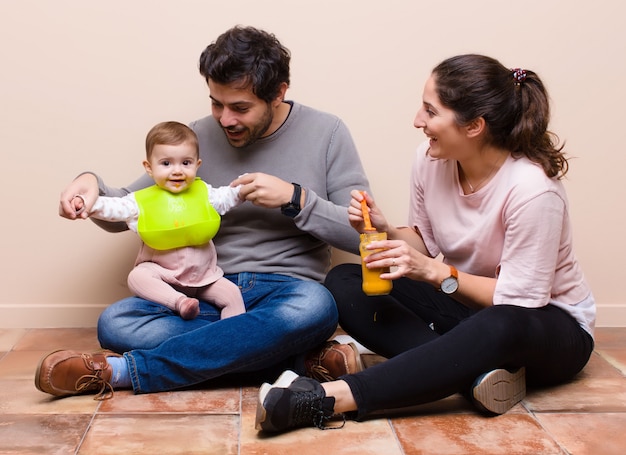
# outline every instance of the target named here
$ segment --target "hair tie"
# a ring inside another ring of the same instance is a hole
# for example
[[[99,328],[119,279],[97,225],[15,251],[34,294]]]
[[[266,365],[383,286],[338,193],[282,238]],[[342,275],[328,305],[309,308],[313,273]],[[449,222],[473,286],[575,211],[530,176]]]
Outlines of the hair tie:
[[[515,81],[516,85],[520,85],[521,83],[525,81],[527,75],[526,70],[519,68],[515,68],[511,70],[512,72],[513,77]]]

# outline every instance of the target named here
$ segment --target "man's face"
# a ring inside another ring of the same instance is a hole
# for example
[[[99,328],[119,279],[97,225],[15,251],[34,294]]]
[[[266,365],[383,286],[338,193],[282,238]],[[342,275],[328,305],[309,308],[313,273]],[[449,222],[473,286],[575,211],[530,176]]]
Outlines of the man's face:
[[[274,109],[272,105],[260,99],[253,93],[250,85],[242,86],[236,83],[222,85],[209,80],[208,84],[212,103],[212,115],[220,125],[225,133],[228,141],[234,147],[240,148],[256,142],[260,138],[270,135],[277,129],[279,125],[272,125],[274,118]]]

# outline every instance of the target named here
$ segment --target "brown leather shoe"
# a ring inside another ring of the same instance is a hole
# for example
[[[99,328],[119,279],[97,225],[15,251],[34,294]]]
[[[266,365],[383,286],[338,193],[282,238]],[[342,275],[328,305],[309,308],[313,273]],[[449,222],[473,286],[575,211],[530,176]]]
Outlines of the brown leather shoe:
[[[341,344],[334,340],[326,342],[319,348],[308,354],[305,361],[306,375],[321,382],[331,381],[336,379],[343,375],[355,373],[363,370],[363,365],[355,343]]]
[[[41,359],[37,368],[35,378],[35,385],[38,390],[59,397],[95,393],[94,400],[104,400],[113,397],[113,389],[110,383],[112,370],[105,357],[109,356],[122,357],[110,351],[100,351],[92,353],[82,353],[74,351],[60,350],[48,354]]]

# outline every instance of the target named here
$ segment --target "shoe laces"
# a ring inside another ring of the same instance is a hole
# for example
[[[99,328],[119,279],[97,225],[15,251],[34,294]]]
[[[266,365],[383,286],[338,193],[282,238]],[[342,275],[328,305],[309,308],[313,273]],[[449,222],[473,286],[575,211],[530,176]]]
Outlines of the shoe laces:
[[[335,380],[336,378],[330,374],[330,371],[325,367],[322,364],[328,352],[332,350],[335,344],[339,344],[336,342],[330,341],[320,350],[314,358],[310,359],[311,364],[309,367],[309,377],[317,380],[320,382],[326,382]]]
[[[335,378],[330,374],[329,370],[321,365],[317,364],[311,366],[309,372],[310,377],[319,381],[320,382],[326,382],[335,380]]]
[[[99,389],[93,399],[99,401],[107,400],[113,397],[114,393],[112,385],[102,377],[104,370],[101,366],[96,366],[91,356],[83,354],[83,359],[86,365],[94,373],[81,376],[76,382],[75,387],[76,391],[80,393]],[[103,365],[106,369],[106,363],[98,363],[98,365]]]
[[[324,405],[325,397],[319,394],[311,391],[304,391],[302,392],[295,392],[295,402],[293,418],[296,426],[304,425],[308,425],[312,422],[316,427],[323,430],[330,429],[339,429],[344,427],[346,421],[345,416],[341,414],[343,421],[340,425],[334,426],[328,426],[324,423],[333,417],[332,404],[327,403],[326,409]]]

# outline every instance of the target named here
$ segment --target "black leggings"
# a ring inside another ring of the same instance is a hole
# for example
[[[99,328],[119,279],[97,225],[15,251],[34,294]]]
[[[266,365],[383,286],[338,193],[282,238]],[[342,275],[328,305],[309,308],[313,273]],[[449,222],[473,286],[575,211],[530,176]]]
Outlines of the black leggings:
[[[339,310],[339,323],[344,330],[369,349],[390,359],[356,374],[342,377],[349,385],[358,407],[357,419],[375,411],[416,405],[438,400],[458,392],[468,392],[475,379],[482,374],[497,368],[515,369],[526,366],[526,380],[529,385],[555,385],[569,380],[585,366],[593,350],[593,339],[570,315],[553,305],[537,308],[527,308],[511,305],[495,305],[479,311],[471,310],[427,284],[403,278],[394,281],[391,295],[374,297],[366,296],[361,289],[362,278],[359,264],[342,264],[329,271],[325,284],[334,296]]]

